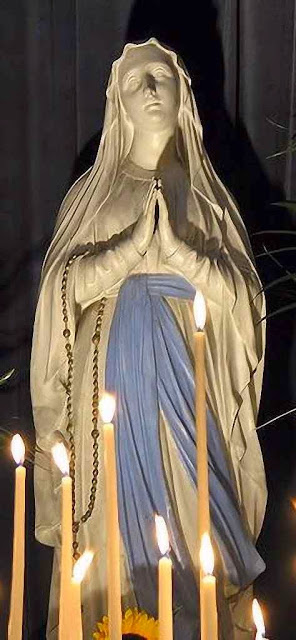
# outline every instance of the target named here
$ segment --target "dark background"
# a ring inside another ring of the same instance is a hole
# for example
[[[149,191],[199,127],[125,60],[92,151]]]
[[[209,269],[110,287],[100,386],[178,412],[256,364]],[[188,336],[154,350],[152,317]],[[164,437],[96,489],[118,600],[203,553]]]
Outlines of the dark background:
[[[168,0],[2,0],[0,12],[1,36],[1,167],[0,250],[1,272],[0,343],[1,352],[0,373],[14,367],[17,372],[8,385],[0,389],[0,424],[3,428],[25,434],[28,442],[34,440],[29,393],[29,362],[32,327],[41,262],[50,238],[58,205],[73,179],[91,163],[97,148],[104,110],[105,89],[112,61],[119,55],[125,42],[155,36],[178,51],[189,70],[204,128],[206,145],[216,170],[237,199],[249,233],[270,229],[294,229],[296,216],[269,203],[296,198],[296,156],[291,151],[276,158],[267,158],[291,144],[295,128],[296,2],[291,0],[186,0],[174,3]],[[259,431],[269,486],[269,504],[259,547],[268,567],[256,584],[256,592],[264,606],[268,636],[273,640],[293,640],[296,636],[296,514],[290,501],[296,491],[295,419],[293,415]],[[269,318],[267,359],[259,425],[296,405],[295,316],[293,311]],[[32,469],[29,464],[24,640],[42,638],[42,628],[45,624],[50,574],[51,551],[35,542],[32,484]],[[0,637],[6,637],[11,562],[14,467],[6,443],[2,437],[0,457]],[[294,281],[268,292],[268,311],[273,311],[296,300]],[[293,236],[266,235],[252,237],[255,253],[262,253],[262,243],[274,248],[296,243]],[[259,257],[257,265],[264,284],[284,274],[283,270],[268,257]],[[293,272],[296,253],[288,252],[278,255]]]

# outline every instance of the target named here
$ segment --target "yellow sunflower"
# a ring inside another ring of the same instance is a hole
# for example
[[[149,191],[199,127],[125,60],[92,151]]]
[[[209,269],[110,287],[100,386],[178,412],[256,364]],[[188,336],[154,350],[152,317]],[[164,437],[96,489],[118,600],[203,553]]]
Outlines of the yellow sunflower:
[[[133,634],[138,635],[147,640],[158,640],[159,636],[158,627],[158,621],[153,618],[148,616],[146,612],[140,611],[136,608],[132,609],[128,609],[125,613],[122,620],[122,634]],[[101,622],[96,623],[97,629],[93,634],[93,640],[110,640],[109,631],[109,621],[107,616],[104,616]]]

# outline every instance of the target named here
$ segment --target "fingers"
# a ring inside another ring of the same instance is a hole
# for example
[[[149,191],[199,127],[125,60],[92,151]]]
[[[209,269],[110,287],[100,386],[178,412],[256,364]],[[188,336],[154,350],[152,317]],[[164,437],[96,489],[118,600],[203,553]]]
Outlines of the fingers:
[[[160,216],[164,221],[168,221],[168,210],[166,202],[164,196],[163,196],[161,180],[159,179],[153,181],[147,200],[144,215],[149,216],[154,218],[156,202],[158,202]]]
[[[165,219],[168,219],[168,211],[165,199],[161,190],[159,190],[155,193],[157,193],[157,199],[159,207],[159,212],[161,217]]]
[[[154,211],[156,203],[157,197],[157,192],[155,188],[149,193],[146,205],[145,212],[143,213],[147,214],[145,215],[152,214],[154,215]]]

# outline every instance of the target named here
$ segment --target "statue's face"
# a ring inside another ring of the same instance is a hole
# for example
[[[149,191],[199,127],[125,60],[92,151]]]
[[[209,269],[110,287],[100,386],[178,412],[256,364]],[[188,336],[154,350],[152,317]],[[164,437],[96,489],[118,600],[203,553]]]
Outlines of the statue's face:
[[[120,66],[119,75],[119,85],[122,102],[126,113],[136,129],[154,132],[163,131],[176,126],[179,107],[179,83],[177,73],[170,58],[156,46],[147,45],[129,50]]]

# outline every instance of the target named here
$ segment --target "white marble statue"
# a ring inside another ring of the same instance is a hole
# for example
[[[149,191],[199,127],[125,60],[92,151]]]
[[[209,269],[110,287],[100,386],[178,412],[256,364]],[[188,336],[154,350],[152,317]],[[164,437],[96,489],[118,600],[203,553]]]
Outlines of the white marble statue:
[[[174,569],[174,640],[191,640],[198,638],[199,618],[198,611],[194,409],[193,342],[194,323],[191,303],[197,286],[207,301],[206,352],[209,455],[212,533],[216,550],[220,636],[224,640],[251,639],[250,599],[254,580],[265,568],[254,546],[264,518],[266,495],[264,468],[255,426],[261,389],[264,352],[264,301],[247,234],[234,201],[216,175],[203,146],[202,129],[188,75],[177,55],[153,39],[139,45],[127,44],[120,59],[114,62],[108,86],[104,130],[95,163],[72,187],[62,203],[52,241],[44,263],[34,331],[31,384],[37,444],[35,475],[36,539],[55,548],[47,634],[49,640],[57,639],[60,530],[60,475],[51,459],[51,446],[58,436],[69,442],[72,475],[75,479],[75,517],[78,551],[90,546],[97,554],[83,586],[83,614],[85,638],[90,638],[96,622],[106,613],[106,552],[104,479],[101,425],[97,409],[98,396],[104,388],[117,394],[117,411],[115,417],[121,545],[121,581],[123,609],[136,603],[151,615],[157,615],[156,569],[158,558],[154,532],[154,511],[162,514],[168,525]]]

